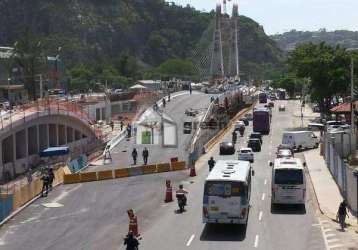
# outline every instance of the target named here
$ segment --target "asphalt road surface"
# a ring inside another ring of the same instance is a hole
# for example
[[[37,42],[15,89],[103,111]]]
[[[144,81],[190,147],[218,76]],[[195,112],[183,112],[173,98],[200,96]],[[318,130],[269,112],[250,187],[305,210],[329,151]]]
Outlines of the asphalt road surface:
[[[53,250],[66,249],[124,249],[123,238],[128,228],[127,208],[134,208],[138,216],[139,228],[143,238],[140,242],[140,249],[153,250],[164,249],[178,250],[187,249],[201,250],[234,249],[304,250],[325,249],[320,227],[315,226],[318,222],[316,205],[311,188],[309,188],[305,207],[283,206],[272,211],[270,203],[271,168],[267,165],[269,160],[273,160],[276,146],[280,143],[283,131],[294,126],[293,110],[297,108],[298,102],[277,101],[274,109],[271,133],[264,137],[262,152],[256,153],[253,165],[255,172],[252,183],[251,205],[247,227],[226,225],[216,226],[207,226],[202,223],[202,206],[203,184],[208,173],[207,160],[212,155],[216,159],[232,159],[238,156],[218,156],[218,144],[197,162],[197,177],[188,178],[185,171],[181,172],[142,176],[99,182],[61,186],[51,193],[48,198],[38,200],[0,229],[0,249],[10,250],[49,249]],[[189,192],[187,211],[182,214],[176,214],[177,202],[164,204],[164,183],[167,178],[173,180],[176,187],[180,181]],[[239,137],[237,149],[246,145],[246,139],[252,129],[249,125],[243,138]],[[56,208],[46,208],[44,203],[57,203],[64,206]],[[286,112],[278,112],[278,103],[285,103]],[[222,140],[231,140],[231,131]]]
[[[139,145],[135,144],[135,139],[133,136],[129,141],[125,139],[112,149],[111,153],[112,159],[112,164],[103,165],[103,160],[98,161],[99,166],[92,166],[85,171],[89,171],[123,167],[134,166],[131,154],[133,148],[137,148],[138,156],[137,162],[139,166],[143,164],[142,155],[142,150],[146,147],[148,148],[149,152],[148,164],[164,162],[169,162],[171,157],[177,157],[181,160],[187,161],[188,157],[188,146],[192,138],[192,134],[183,134],[183,122],[192,120],[196,118],[185,115],[185,110],[191,108],[198,111],[197,119],[200,119],[205,113],[210,103],[210,98],[212,95],[205,94],[201,92],[193,92],[190,96],[189,92],[171,99],[171,101],[167,103],[166,107],[161,106],[160,108],[176,122],[178,129],[178,147],[174,148],[164,148],[160,145]]]

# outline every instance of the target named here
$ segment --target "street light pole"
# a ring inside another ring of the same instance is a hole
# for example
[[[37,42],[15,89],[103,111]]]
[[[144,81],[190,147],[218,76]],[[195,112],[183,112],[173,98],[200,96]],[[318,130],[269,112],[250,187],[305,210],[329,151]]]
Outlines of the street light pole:
[[[355,131],[354,114],[354,66],[353,55],[351,55],[351,131],[353,135]]]

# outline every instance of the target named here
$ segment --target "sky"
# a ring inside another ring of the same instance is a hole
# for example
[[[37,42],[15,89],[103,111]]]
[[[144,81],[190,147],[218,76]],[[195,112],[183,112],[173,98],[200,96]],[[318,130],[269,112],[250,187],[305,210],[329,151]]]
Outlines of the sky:
[[[228,7],[228,13],[231,13],[232,2],[238,2],[240,15],[244,15],[251,18],[263,26],[267,34],[274,34],[286,32],[293,29],[305,31],[314,31],[323,28],[329,31],[341,29],[356,31],[358,30],[358,0],[265,0],[232,0]],[[185,6],[189,4],[199,10],[205,11],[209,11],[215,8],[217,0],[170,0],[170,2]]]

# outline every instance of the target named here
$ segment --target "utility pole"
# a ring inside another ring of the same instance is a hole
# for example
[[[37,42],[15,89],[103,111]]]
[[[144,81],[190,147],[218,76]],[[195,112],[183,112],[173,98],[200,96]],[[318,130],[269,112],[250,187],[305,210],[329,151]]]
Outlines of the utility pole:
[[[353,55],[351,55],[351,134],[353,135],[355,131],[355,126],[354,119],[355,121],[354,114],[355,116],[354,111],[355,106],[354,103],[354,64]]]
[[[40,89],[40,99],[44,98],[43,97],[43,83],[42,74],[39,74],[40,82],[39,81]]]

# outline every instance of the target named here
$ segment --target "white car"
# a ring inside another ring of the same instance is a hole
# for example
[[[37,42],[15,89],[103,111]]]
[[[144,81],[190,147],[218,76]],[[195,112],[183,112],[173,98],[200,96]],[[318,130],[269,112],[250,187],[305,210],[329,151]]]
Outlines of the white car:
[[[285,111],[285,106],[284,105],[280,105],[279,107],[279,111]]]
[[[254,162],[254,154],[251,148],[241,148],[238,152],[238,160],[248,161],[252,163]]]
[[[239,130],[241,127],[245,127],[245,123],[242,121],[237,121],[235,125],[235,131]]]

